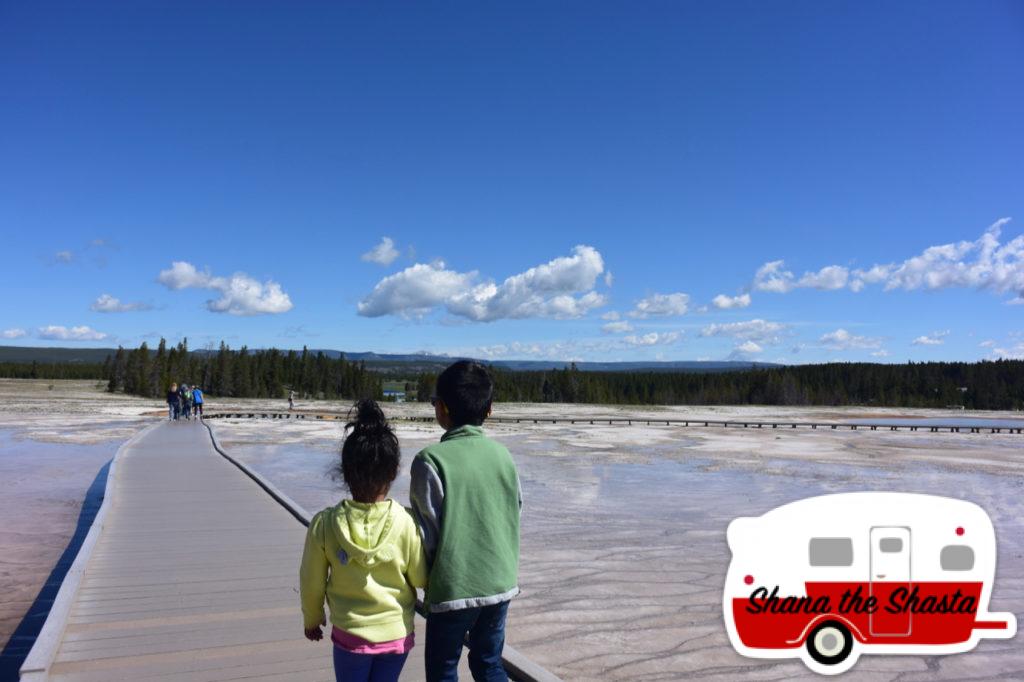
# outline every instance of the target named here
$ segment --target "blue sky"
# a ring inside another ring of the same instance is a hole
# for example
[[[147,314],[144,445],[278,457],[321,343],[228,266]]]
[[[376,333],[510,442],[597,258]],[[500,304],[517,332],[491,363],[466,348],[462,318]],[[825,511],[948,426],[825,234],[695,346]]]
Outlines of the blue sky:
[[[5,3],[0,6],[0,229],[5,257],[0,273],[0,344],[105,346],[188,336],[193,347],[214,344],[465,354],[492,358],[613,359],[754,359],[787,362],[1024,357],[1024,238],[1024,6],[1010,2],[601,3],[592,1],[549,3]]]

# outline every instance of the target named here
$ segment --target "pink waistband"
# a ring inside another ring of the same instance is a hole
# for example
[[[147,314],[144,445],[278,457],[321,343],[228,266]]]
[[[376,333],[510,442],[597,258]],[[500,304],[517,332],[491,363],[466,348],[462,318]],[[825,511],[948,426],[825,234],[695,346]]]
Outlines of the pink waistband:
[[[405,654],[413,648],[415,641],[414,632],[403,638],[384,642],[374,643],[336,627],[332,627],[331,639],[335,645],[349,652],[363,654]]]

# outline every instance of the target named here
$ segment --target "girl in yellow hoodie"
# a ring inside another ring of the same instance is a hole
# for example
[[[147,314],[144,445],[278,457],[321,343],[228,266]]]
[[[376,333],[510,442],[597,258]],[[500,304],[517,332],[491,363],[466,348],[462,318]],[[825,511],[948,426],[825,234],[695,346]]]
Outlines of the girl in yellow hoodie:
[[[300,589],[305,636],[314,642],[322,639],[321,625],[325,625],[324,602],[329,607],[337,682],[381,682],[397,680],[414,641],[413,627],[416,590],[427,584],[426,559],[414,518],[399,504],[386,496],[399,471],[400,453],[398,441],[379,406],[370,399],[356,404],[354,420],[346,425],[346,437],[341,451],[340,474],[353,497],[317,513],[309,525],[300,570]]]

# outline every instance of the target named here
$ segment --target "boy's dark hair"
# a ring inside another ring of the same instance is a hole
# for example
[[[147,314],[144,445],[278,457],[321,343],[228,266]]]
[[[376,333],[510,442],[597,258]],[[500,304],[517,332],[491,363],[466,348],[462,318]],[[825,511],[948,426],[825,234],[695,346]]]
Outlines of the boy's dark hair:
[[[464,360],[452,364],[439,375],[436,386],[436,396],[442,400],[447,408],[454,427],[465,425],[481,425],[488,415],[492,404],[494,382],[486,367],[477,362]]]
[[[401,454],[398,440],[377,403],[369,399],[359,400],[352,410],[356,415],[345,427],[347,435],[342,446],[340,461],[333,474],[342,479],[356,501],[371,502],[388,489],[397,476],[400,465]]]

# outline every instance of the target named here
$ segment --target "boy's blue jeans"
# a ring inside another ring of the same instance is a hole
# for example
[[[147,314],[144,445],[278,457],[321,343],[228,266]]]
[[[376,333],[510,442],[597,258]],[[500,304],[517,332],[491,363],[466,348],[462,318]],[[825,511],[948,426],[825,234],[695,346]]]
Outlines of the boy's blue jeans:
[[[457,670],[464,643],[469,645],[468,664],[474,680],[478,682],[507,682],[508,678],[502,665],[501,659],[505,636],[505,624],[509,601],[489,606],[428,614],[425,653],[426,682],[455,682],[458,678]]]
[[[347,651],[337,646],[333,646],[334,654],[333,658],[336,682],[397,682],[408,654],[358,654]]]

